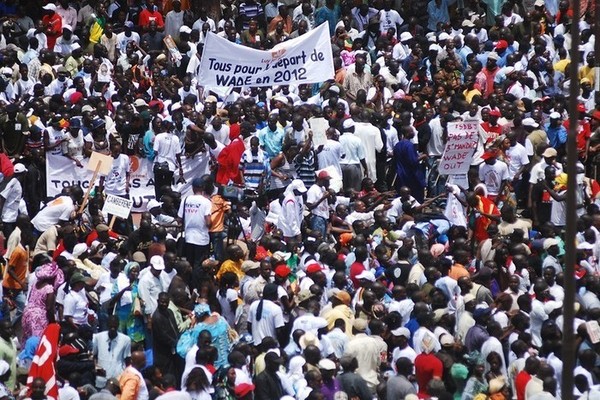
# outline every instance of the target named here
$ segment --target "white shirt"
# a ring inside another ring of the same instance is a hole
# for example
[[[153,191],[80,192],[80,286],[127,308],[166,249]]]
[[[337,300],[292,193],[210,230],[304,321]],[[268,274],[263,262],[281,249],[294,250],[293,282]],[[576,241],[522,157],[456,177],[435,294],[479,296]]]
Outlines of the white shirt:
[[[293,192],[286,195],[283,201],[281,212],[278,218],[277,225],[283,232],[284,237],[293,237],[298,235],[302,232],[300,229],[302,221],[303,201],[301,196],[296,196]]]
[[[185,239],[186,243],[204,246],[210,243],[208,228],[206,224],[205,217],[211,215],[212,205],[211,201],[202,195],[190,195],[181,202],[178,216],[184,220]]]
[[[48,203],[46,207],[39,211],[38,213],[31,221],[35,229],[42,233],[54,225],[58,224],[59,221],[68,221],[71,217],[71,213],[75,211],[75,206],[72,199],[68,196],[61,196]]]
[[[431,129],[431,136],[428,146],[427,150],[429,155],[436,157],[441,157],[445,149],[445,145],[443,139],[443,127],[442,129],[440,118],[436,117],[429,122],[429,125]]]
[[[281,327],[285,324],[281,307],[269,300],[255,300],[250,306],[248,313],[248,322],[252,324],[252,336],[254,339],[254,343],[258,344],[262,343],[263,339],[268,336],[273,337],[277,337],[276,329]],[[260,320],[257,320],[257,309],[261,301],[263,302],[262,315]]]
[[[385,34],[388,29],[392,28],[396,29],[396,34],[398,27],[402,25],[404,21],[403,19],[397,11],[390,9],[389,11],[383,10],[380,11],[380,33]]]
[[[156,135],[154,143],[153,148],[156,153],[155,163],[167,162],[170,168],[173,172],[176,168],[176,158],[177,154],[180,154],[180,143],[179,139],[176,135],[168,133],[161,133]]]
[[[519,169],[523,166],[529,164],[529,158],[527,154],[527,151],[524,146],[517,142],[516,145],[506,150],[506,155],[508,159],[508,165],[509,179],[512,180]]]
[[[85,294],[85,290],[81,289],[78,293],[72,290],[65,296],[64,303],[64,309],[63,314],[65,317],[69,316],[73,318],[74,323],[78,325],[88,325],[88,319],[87,319],[89,310],[88,307],[88,302]]]
[[[142,274],[139,280],[138,288],[138,292],[141,299],[144,303],[144,315],[151,315],[156,311],[157,307],[157,300],[160,293],[164,291],[160,278],[154,276],[150,270],[148,273]]]
[[[20,182],[16,178],[12,178],[8,183],[5,188],[0,194],[1,197],[5,199],[5,202],[2,211],[2,222],[7,223],[15,223],[18,215],[19,206],[22,196],[22,187]]]
[[[93,353],[97,360],[98,365],[106,371],[106,378],[118,377],[126,367],[124,359],[131,356],[131,340],[127,335],[120,333],[112,340],[108,335],[108,331],[104,331],[93,335]]]
[[[543,303],[535,298],[532,302],[532,309],[530,313],[530,328],[532,336],[532,343],[537,347],[542,347],[541,332],[541,328],[543,323],[548,317],[544,309]]]
[[[484,183],[490,195],[498,195],[500,190],[502,181],[508,180],[509,178],[507,165],[503,162],[499,160],[495,160],[497,161],[492,165],[485,163],[481,164],[479,168],[479,177],[480,181]]]
[[[120,154],[117,158],[113,159],[112,168],[105,178],[104,185],[104,190],[106,194],[119,195],[126,195],[126,177],[130,170],[130,161],[128,156],[124,154]]]
[[[322,198],[326,189],[314,183],[309,189],[307,193],[307,203],[315,204]],[[327,199],[325,199],[316,207],[311,211],[311,213],[322,218],[329,219],[329,208]]]
[[[340,143],[329,138],[323,147],[322,151],[318,153],[318,164],[321,169],[331,166],[335,167],[339,175],[342,176],[342,173],[340,163],[344,156],[344,151]]]

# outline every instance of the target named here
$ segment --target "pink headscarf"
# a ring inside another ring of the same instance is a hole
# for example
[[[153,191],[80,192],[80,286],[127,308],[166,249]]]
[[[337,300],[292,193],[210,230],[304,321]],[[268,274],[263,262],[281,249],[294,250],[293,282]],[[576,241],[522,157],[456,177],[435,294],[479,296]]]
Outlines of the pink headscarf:
[[[64,281],[64,276],[63,272],[56,263],[52,262],[43,265],[37,268],[35,272],[36,277],[38,281],[49,280],[53,280],[53,286],[56,290]]]

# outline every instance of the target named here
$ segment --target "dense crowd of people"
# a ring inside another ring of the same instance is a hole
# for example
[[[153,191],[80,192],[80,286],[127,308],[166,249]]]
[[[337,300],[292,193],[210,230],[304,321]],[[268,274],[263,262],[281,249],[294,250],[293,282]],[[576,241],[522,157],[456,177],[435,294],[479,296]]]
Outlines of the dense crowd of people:
[[[576,353],[574,397],[583,400],[600,399],[600,186],[597,180],[600,161],[600,110],[598,106],[593,1],[580,1],[578,60],[571,60],[573,8],[569,0],[427,0],[341,0],[99,1],[28,2],[4,0],[0,4],[0,205],[3,263],[0,333],[0,400],[89,400],[370,399],[540,400],[561,399],[564,351]],[[335,75],[319,84],[224,88],[199,86],[199,67],[209,31],[243,46],[266,50],[286,40],[300,37],[323,23],[330,29]],[[82,169],[93,152],[113,157],[110,171],[91,189],[72,182],[57,197],[47,197],[47,159],[61,158]],[[133,156],[151,161],[155,196],[135,218],[117,219],[102,212],[106,195],[130,198]],[[479,133],[467,174],[447,176],[438,169],[450,131],[463,121],[475,122]],[[564,281],[576,280],[575,343],[563,343]],[[577,121],[577,188],[569,188],[564,165],[569,126]],[[577,191],[577,238],[565,238],[567,189]],[[565,276],[565,240],[577,240],[575,276]],[[570,63],[577,63],[578,99],[570,98]],[[50,331],[59,326],[60,335],[48,367]],[[199,166],[184,180],[183,164],[192,160]],[[566,110],[576,100],[577,117]]]

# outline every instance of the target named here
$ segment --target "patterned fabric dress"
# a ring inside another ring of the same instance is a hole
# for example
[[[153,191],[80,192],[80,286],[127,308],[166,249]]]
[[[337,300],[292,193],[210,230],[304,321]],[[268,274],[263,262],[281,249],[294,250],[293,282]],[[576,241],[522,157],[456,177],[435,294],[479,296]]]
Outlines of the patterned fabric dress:
[[[46,299],[51,294],[55,292],[52,284],[47,284],[40,289],[34,287],[32,288],[28,302],[24,310],[22,321],[23,337],[23,341],[25,341],[30,337],[35,336],[40,337],[47,326],[49,322],[47,318]]]

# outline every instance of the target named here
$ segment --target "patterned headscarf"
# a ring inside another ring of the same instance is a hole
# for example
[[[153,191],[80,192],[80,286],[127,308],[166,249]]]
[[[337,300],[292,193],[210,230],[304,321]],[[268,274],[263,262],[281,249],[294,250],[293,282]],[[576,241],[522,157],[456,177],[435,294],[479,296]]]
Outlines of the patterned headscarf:
[[[64,276],[63,272],[55,262],[51,262],[42,265],[36,269],[35,274],[36,278],[40,281],[50,280],[54,280],[53,286],[56,290],[64,281]]]

